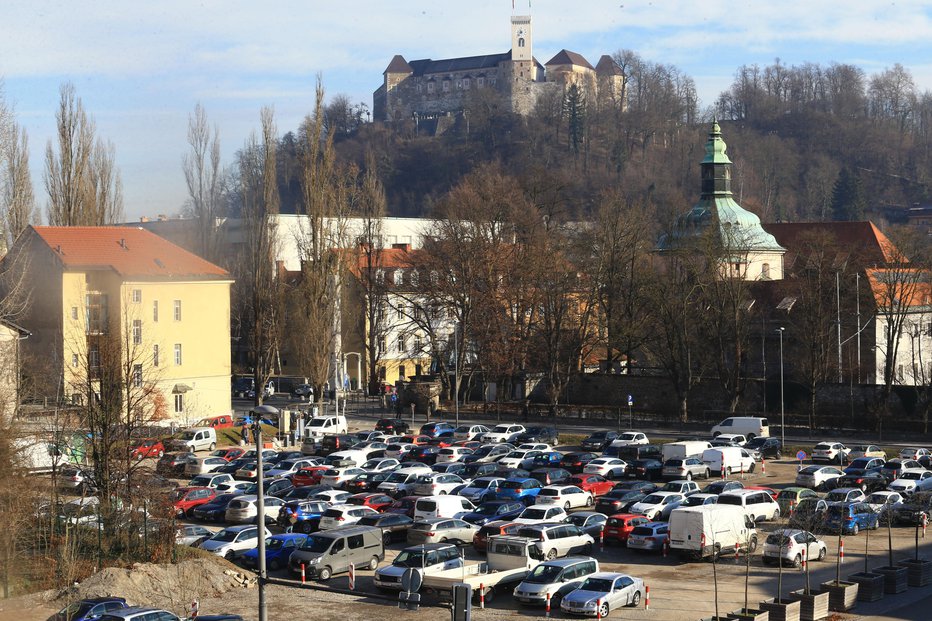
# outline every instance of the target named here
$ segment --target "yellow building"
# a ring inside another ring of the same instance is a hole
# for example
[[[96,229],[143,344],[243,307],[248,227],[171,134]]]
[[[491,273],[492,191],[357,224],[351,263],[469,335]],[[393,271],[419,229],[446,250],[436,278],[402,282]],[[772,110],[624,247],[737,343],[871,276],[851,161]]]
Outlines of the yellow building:
[[[79,404],[100,395],[102,377],[119,380],[125,403],[133,400],[129,393],[145,395],[133,406],[145,411],[145,417],[155,420],[173,419],[184,424],[211,415],[231,412],[230,311],[230,290],[233,280],[228,272],[144,229],[124,227],[28,227],[16,241],[3,262],[15,261],[24,269],[32,293],[28,309],[21,321],[33,334],[24,343],[24,360],[28,373],[37,379],[46,378],[46,390]]]

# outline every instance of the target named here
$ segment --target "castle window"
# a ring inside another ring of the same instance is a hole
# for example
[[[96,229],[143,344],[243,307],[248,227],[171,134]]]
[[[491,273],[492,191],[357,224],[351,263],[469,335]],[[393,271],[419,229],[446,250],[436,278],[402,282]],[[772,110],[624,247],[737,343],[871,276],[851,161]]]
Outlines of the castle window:
[[[483,77],[478,77],[477,80],[477,86],[481,88],[485,86],[485,78]]]
[[[518,47],[521,48],[525,47],[525,39],[523,38],[519,38],[518,41]]]
[[[449,92],[451,87],[451,85],[450,80],[444,80],[442,83],[442,88],[443,92]]]
[[[468,78],[464,78],[463,81],[463,88],[467,90],[470,88],[470,79]]]
[[[427,87],[427,92],[429,93],[433,93],[435,89],[435,83],[433,82],[428,82]]]
[[[420,94],[422,91],[422,86],[419,82],[417,85],[416,83],[416,92]]]
[[[457,79],[456,82],[456,88],[458,89],[462,89],[463,87],[463,82],[461,79]]]
[[[491,77],[489,80],[489,85],[491,86],[495,86],[496,84],[496,79],[495,77]]]

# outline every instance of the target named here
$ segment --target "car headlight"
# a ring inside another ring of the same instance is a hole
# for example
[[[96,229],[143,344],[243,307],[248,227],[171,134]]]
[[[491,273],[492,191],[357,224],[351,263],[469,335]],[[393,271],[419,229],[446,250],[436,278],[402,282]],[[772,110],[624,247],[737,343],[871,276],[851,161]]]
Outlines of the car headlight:
[[[585,604],[586,608],[590,608],[594,609],[597,607],[598,601],[599,600],[590,600]]]

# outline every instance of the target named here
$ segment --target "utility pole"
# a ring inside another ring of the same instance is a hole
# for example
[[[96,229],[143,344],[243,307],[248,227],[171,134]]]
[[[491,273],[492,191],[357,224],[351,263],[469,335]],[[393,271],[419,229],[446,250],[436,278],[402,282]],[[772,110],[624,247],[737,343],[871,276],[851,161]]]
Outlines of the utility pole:
[[[454,405],[455,407],[455,421],[457,428],[459,425],[459,412],[458,403],[459,381],[459,374],[460,370],[459,366],[458,349],[458,326],[455,322],[454,327],[454,353],[455,375]]]
[[[779,335],[780,369],[780,387],[781,421],[781,446],[785,446],[785,412],[784,389],[784,376],[783,339],[784,327],[781,326],[777,331]]]
[[[258,555],[258,579],[259,621],[267,621],[267,611],[265,595],[265,583],[267,576],[265,558],[265,522],[264,489],[262,446],[261,414],[257,413],[253,429],[257,451],[257,484],[258,488],[257,501]]]
[[[840,308],[840,272],[836,270],[836,315],[837,337],[838,346],[837,350],[838,378],[838,383],[842,383],[842,350],[841,331]]]

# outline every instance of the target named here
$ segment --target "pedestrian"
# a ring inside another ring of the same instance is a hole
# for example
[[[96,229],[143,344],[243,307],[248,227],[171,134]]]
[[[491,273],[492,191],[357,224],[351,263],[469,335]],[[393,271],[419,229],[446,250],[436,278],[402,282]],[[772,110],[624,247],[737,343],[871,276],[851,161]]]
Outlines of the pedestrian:
[[[244,423],[241,430],[241,446],[245,446],[249,443],[248,440],[248,426]]]

